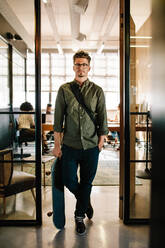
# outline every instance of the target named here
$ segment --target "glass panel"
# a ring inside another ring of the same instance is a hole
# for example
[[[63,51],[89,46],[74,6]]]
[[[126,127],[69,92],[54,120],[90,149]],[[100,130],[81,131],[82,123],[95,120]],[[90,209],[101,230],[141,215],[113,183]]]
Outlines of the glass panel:
[[[56,98],[57,96],[57,92],[53,92],[52,95],[52,106],[54,110]]]
[[[63,55],[55,54],[51,54],[51,73],[57,75],[65,75],[65,56]]]
[[[44,106],[47,100],[54,104],[54,91],[56,96],[56,94],[59,88],[63,83],[72,81],[74,77],[73,64],[73,53],[68,53],[64,55],[60,55],[56,53],[42,53],[42,68],[41,87],[42,95],[46,95],[46,100],[42,98],[42,109],[45,109],[46,106]],[[89,78],[103,88],[104,90],[108,109],[117,109],[119,102],[119,92],[120,88],[119,79],[119,59],[118,50],[105,54],[97,55],[91,54],[92,57],[91,68],[89,75]],[[34,69],[33,71],[34,65],[34,55],[28,52],[27,61],[27,99],[33,99],[31,100],[34,104],[33,92],[35,91],[35,87]],[[109,95],[115,100],[110,101]],[[49,98],[47,93],[45,92],[49,92]],[[101,67],[100,68],[99,63],[101,63]]]
[[[26,80],[28,81],[26,81],[27,87],[27,93],[26,98],[27,96],[27,101],[31,102],[32,105],[35,106],[35,57],[33,53],[27,53],[27,76]]]
[[[41,109],[45,109],[47,105],[49,102],[49,92],[41,92]]]
[[[50,69],[49,63],[50,59],[49,58],[49,54],[47,53],[43,53],[41,56],[41,72],[44,76],[44,74],[49,75],[49,67]]]
[[[151,176],[151,154],[152,150],[151,137],[151,128],[152,122],[150,117],[151,101],[151,74],[152,70],[151,55],[151,43],[152,39],[151,24],[151,1],[146,1],[142,2],[131,0],[130,3],[130,74],[130,128],[130,186],[130,218],[150,218],[150,198]]]
[[[33,25],[28,26],[28,18],[30,18],[30,23],[34,23],[34,2],[22,1],[16,0],[14,1],[10,1],[10,9],[7,9],[9,16],[12,14],[13,23],[17,22],[17,29],[13,34],[15,38],[10,41],[10,49],[0,38],[0,122],[0,219],[1,223],[5,222],[5,224],[12,225],[16,223],[15,221],[22,221],[21,224],[26,224],[26,219],[35,222],[37,217],[36,210],[39,212],[39,208],[37,208],[39,196],[36,193],[36,168],[41,168],[41,164],[38,165],[38,160],[36,163],[35,145],[36,147],[35,136],[36,131],[34,126],[35,114],[35,81],[34,72],[35,68],[34,63],[34,55],[28,52],[28,58],[30,62],[27,65],[27,72],[28,76],[27,81],[27,87],[28,93],[26,99],[25,95],[26,91],[25,82],[25,61],[27,48],[33,50],[34,40],[34,30]],[[26,101],[26,100],[32,104],[33,109],[31,109],[30,105],[22,105],[20,110],[20,105]],[[11,111],[20,111],[20,113],[4,113],[10,110],[9,109],[10,105],[11,103]],[[23,16],[24,9],[26,9],[27,17]],[[16,34],[22,37],[20,39],[16,40]],[[10,21],[11,27],[11,31],[15,29]],[[5,23],[4,28],[8,27],[8,23]],[[21,26],[21,34],[18,32]],[[12,57],[12,62],[8,59]],[[37,162],[38,167],[35,166]],[[25,33],[24,37],[21,36]],[[5,33],[9,31],[7,29]]]
[[[61,77],[56,76],[52,76],[52,90],[54,91],[58,91],[59,87],[66,82],[66,81],[65,77],[61,76]]]
[[[20,107],[21,103],[23,103],[25,100],[25,60],[17,51],[13,49],[13,107],[17,108]]]
[[[150,199],[151,193],[150,194],[151,186],[151,180],[143,178],[143,176],[142,176],[145,170],[146,166],[146,165],[145,161],[144,163],[130,163],[130,168],[131,172],[135,171],[131,175],[130,179],[132,184],[134,184],[134,189],[132,186],[131,194],[133,189],[134,192],[133,195],[130,199],[130,218],[142,218],[142,219],[146,218],[150,218],[150,205],[151,197]],[[143,156],[143,151],[141,150],[137,152],[139,152],[139,156]],[[149,168],[151,168],[151,163],[148,163],[147,166]],[[141,153],[142,151],[142,155]]]
[[[10,99],[9,98],[9,90],[8,73],[8,48],[7,44],[0,39],[0,90],[0,108],[5,108],[9,106]]]

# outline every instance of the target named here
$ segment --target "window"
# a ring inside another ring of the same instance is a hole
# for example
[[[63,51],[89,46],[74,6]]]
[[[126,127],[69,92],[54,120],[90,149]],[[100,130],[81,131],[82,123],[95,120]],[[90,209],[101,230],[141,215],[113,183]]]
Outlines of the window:
[[[13,107],[18,107],[22,104],[21,103],[25,101],[25,60],[14,48],[13,50]]]
[[[60,55],[56,53],[42,53],[41,60],[42,58],[41,67],[41,99],[42,109],[46,110],[45,109],[48,102],[51,102],[54,106],[54,104],[59,87],[66,82],[70,82],[74,79],[73,62],[73,53],[67,53],[64,55]],[[92,58],[91,63],[91,69],[89,73],[89,79],[94,82],[98,84],[104,91],[107,105],[107,109],[117,109],[119,102],[119,61],[118,50],[103,54],[98,55],[90,54]],[[34,85],[35,81],[34,74],[34,54],[28,54],[27,61],[27,84],[28,98],[34,97]]]
[[[2,90],[4,91],[0,90],[0,108],[4,108],[8,107],[9,103],[9,93],[8,76],[8,48],[7,44],[5,44],[0,38],[0,89],[4,89]]]

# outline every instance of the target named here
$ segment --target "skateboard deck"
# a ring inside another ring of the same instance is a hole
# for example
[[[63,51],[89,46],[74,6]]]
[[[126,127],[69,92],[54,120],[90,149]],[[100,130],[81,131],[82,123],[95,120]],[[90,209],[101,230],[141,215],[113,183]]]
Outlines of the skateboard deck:
[[[53,222],[57,229],[61,229],[64,228],[65,224],[65,207],[64,190],[64,186],[62,183],[62,172],[60,167],[61,165],[61,160],[58,158],[57,158],[52,165],[51,171],[52,183],[52,196],[53,214]]]

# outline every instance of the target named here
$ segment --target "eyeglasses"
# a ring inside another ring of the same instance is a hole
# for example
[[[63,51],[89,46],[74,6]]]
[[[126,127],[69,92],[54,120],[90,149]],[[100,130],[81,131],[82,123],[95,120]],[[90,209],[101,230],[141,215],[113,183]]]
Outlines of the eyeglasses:
[[[82,66],[83,68],[87,68],[89,65],[85,63],[79,64],[78,62],[77,64],[73,64],[78,68]]]

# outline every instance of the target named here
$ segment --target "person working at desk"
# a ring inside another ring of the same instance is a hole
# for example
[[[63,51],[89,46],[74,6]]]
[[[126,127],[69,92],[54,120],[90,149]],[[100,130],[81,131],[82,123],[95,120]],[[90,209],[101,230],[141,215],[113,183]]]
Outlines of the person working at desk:
[[[92,82],[88,78],[88,73],[90,70],[90,64],[91,58],[87,52],[83,51],[78,51],[73,57],[73,69],[75,73],[75,77],[72,82],[63,84],[59,89],[56,100],[54,119],[54,128],[55,146],[52,153],[57,157],[62,158],[62,163],[63,183],[76,197],[75,219],[76,229],[77,233],[81,235],[85,233],[86,228],[83,219],[87,216],[90,220],[93,215],[93,209],[90,201],[90,197],[92,186],[92,182],[95,176],[97,168],[99,153],[103,146],[105,137],[108,133],[107,122],[107,118],[104,94],[102,88]],[[97,120],[97,124],[98,128],[96,133],[96,126],[83,107],[78,102],[73,92],[71,87],[77,88],[81,93],[85,103]],[[79,163],[80,169],[80,182],[78,182],[77,171]],[[63,143],[61,148],[61,136],[63,133]]]
[[[23,111],[27,111],[30,113],[28,114],[20,114],[18,118],[18,127],[20,131],[20,135],[22,140],[26,140],[25,144],[27,145],[27,142],[35,141],[35,124],[33,116],[30,112],[33,111],[33,107],[31,103],[26,101],[27,102],[22,103],[20,107],[20,110]],[[47,144],[44,137],[42,137],[43,142],[42,143],[42,152],[43,154],[48,152],[49,150],[47,146]]]
[[[52,108],[52,104],[50,103],[48,103],[46,109],[46,113],[43,113],[42,116],[42,123],[48,123],[52,124],[53,122],[53,117]],[[54,132],[52,131],[47,131],[49,132],[44,132],[44,137],[46,141],[52,139],[50,140],[54,140]]]
[[[52,104],[48,103],[46,107],[46,112],[44,113],[42,113],[42,123],[45,123],[50,122],[49,119],[49,115],[52,115]]]
[[[18,126],[21,133],[21,135],[22,139],[30,142],[35,140],[35,125],[33,115],[29,113],[30,114],[20,114],[18,118]],[[33,107],[31,103],[26,101],[27,102],[22,103],[20,107],[20,110],[23,111],[29,111],[27,112],[33,111]]]
[[[48,102],[46,110],[46,114],[52,114],[52,105],[53,104],[49,103]]]

